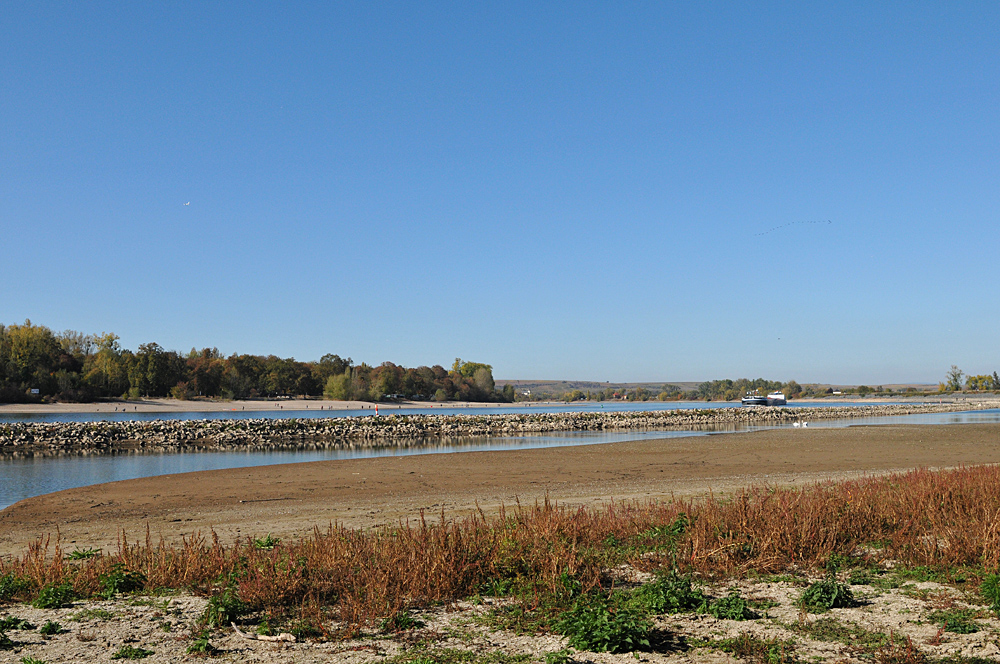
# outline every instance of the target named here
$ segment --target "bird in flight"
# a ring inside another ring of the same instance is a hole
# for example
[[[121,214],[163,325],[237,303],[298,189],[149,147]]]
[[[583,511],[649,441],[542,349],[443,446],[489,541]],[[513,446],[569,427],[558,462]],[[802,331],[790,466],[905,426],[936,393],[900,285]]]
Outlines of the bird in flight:
[[[822,220],[818,221],[796,221],[776,226],[766,231],[756,233],[755,236],[759,236],[766,235],[783,228],[799,224],[825,224],[829,225],[832,224],[832,220]]]
[[[190,202],[188,202],[184,203],[185,206],[189,206],[190,204]]]

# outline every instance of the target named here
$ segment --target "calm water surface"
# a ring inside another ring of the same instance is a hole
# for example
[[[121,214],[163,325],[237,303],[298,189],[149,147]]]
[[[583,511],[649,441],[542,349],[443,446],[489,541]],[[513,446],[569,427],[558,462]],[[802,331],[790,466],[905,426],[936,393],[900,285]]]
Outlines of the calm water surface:
[[[638,430],[614,432],[555,432],[517,436],[464,437],[441,440],[416,448],[391,447],[357,450],[237,451],[161,453],[128,453],[107,455],[0,459],[0,509],[28,497],[86,485],[151,476],[207,470],[311,461],[471,451],[492,451],[607,443],[627,441],[698,436],[722,433],[782,428],[791,428],[791,424],[760,426],[721,424],[686,430]],[[816,421],[808,423],[810,427],[827,428],[866,424],[944,424],[1000,422],[1000,409],[978,411]],[[453,409],[462,412],[498,412],[493,409]],[[330,412],[325,411],[315,416],[329,416]],[[254,415],[274,414],[261,412]]]

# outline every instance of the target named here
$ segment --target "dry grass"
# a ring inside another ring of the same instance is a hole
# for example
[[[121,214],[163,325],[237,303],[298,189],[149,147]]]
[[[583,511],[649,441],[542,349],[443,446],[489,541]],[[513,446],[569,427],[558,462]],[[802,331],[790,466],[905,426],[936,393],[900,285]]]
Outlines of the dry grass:
[[[460,599],[503,586],[536,595],[559,592],[570,576],[585,590],[608,583],[605,571],[624,562],[647,568],[672,565],[710,577],[740,576],[750,570],[768,573],[821,566],[832,554],[851,555],[863,550],[874,562],[885,559],[942,570],[960,566],[996,570],[1000,553],[1000,467],[987,466],[939,472],[921,471],[866,480],[823,484],[800,490],[756,487],[730,499],[611,505],[605,509],[568,510],[547,502],[487,516],[481,513],[467,519],[430,524],[422,520],[395,528],[365,531],[336,527],[267,549],[257,548],[250,539],[225,545],[215,536],[189,538],[177,547],[149,540],[131,544],[122,537],[117,552],[75,562],[66,561],[59,541],[38,541],[19,559],[0,562],[0,593],[11,599],[31,600],[47,584],[71,583],[78,597],[88,597],[102,590],[102,577],[120,568],[145,575],[145,589],[186,588],[212,595],[231,587],[248,610],[315,623],[322,617],[334,618],[348,631],[374,624],[402,609]]]

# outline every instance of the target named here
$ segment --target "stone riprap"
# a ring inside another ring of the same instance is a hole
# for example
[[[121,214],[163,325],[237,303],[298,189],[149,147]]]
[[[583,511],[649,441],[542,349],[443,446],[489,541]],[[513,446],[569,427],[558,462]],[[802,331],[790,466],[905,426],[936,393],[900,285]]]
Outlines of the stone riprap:
[[[372,447],[410,447],[439,444],[443,441],[468,437],[568,431],[682,430],[725,425],[767,424],[808,420],[860,418],[963,411],[997,407],[996,402],[880,405],[813,408],[759,407],[627,412],[526,413],[477,415],[398,415],[305,419],[173,420],[65,423],[0,423],[0,455],[15,456],[199,450],[326,449],[356,449]]]

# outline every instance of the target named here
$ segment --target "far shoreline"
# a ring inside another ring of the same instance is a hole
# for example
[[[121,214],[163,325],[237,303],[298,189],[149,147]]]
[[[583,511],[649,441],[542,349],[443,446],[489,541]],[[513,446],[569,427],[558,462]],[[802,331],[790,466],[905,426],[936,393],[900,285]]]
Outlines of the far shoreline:
[[[568,402],[556,400],[544,401],[484,402],[450,401],[446,402],[416,401],[373,402],[359,401],[339,401],[316,398],[290,398],[235,400],[230,401],[206,399],[141,398],[127,400],[119,399],[80,403],[73,402],[0,404],[0,415],[41,415],[122,412],[155,413],[210,413],[233,412],[327,411],[378,410],[385,412],[414,409],[507,408],[522,408],[562,406],[567,407],[602,404],[622,405],[643,403],[696,405],[700,408],[707,409],[736,405],[739,401],[657,401],[635,402],[615,400],[605,401],[580,401]],[[827,398],[806,398],[793,400],[788,406],[828,403],[867,404],[877,405],[891,403],[915,404],[924,403],[951,403],[995,401],[1000,405],[1000,397],[994,394],[963,394],[932,396],[861,397],[856,395],[839,395]]]

